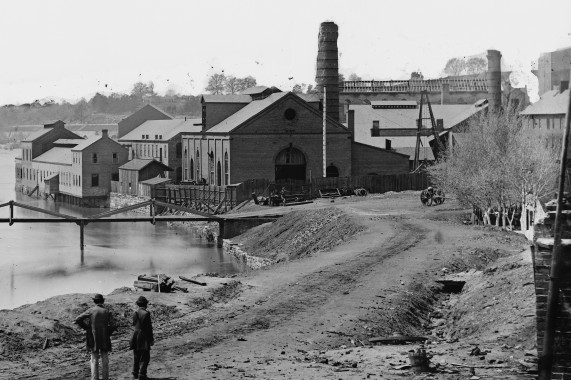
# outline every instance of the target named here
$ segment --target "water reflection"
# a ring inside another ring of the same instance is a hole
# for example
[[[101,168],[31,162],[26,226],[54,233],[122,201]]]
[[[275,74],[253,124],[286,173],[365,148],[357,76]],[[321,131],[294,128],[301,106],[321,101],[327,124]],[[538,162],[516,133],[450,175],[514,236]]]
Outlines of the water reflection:
[[[155,224],[138,222],[134,223],[90,223],[85,226],[85,252],[80,251],[80,227],[74,223],[41,224],[31,223],[0,224],[0,292],[10,295],[9,299],[0,296],[0,308],[10,308],[44,299],[57,294],[92,292],[107,293],[118,287],[132,285],[138,274],[165,273],[172,276],[189,275],[208,272],[235,273],[238,269],[236,263],[219,248],[194,234],[186,227],[159,222]],[[104,209],[85,209],[40,198],[30,197],[14,191],[14,151],[0,150],[0,204],[12,200],[73,216],[89,216],[105,211]],[[14,207],[14,217],[38,217],[38,213],[30,210]],[[0,217],[7,218],[9,214],[9,207],[0,209]]]

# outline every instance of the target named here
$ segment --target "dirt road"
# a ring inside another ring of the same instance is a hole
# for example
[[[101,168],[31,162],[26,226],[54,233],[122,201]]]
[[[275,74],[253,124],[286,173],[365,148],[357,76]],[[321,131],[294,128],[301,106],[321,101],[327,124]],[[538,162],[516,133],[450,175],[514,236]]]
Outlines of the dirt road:
[[[402,365],[408,364],[407,351],[418,346],[370,346],[368,338],[395,333],[429,336],[431,340],[427,347],[440,369],[430,376],[453,379],[468,372],[471,366],[489,378],[525,378],[517,361],[524,358],[525,349],[533,349],[533,320],[524,318],[531,310],[533,300],[522,293],[510,330],[512,341],[500,338],[505,328],[494,324],[474,338],[471,325],[465,333],[452,333],[451,327],[481,310],[470,312],[471,299],[454,299],[440,293],[434,280],[456,271],[474,270],[466,274],[477,280],[484,269],[501,259],[519,263],[510,270],[520,270],[512,285],[528,292],[518,281],[529,281],[530,266],[522,264],[525,241],[514,235],[466,226],[460,223],[465,213],[452,202],[428,209],[420,206],[417,194],[412,192],[363,198],[354,197],[332,203],[319,201],[305,208],[314,209],[338,208],[364,230],[329,251],[322,251],[290,261],[283,261],[265,269],[244,273],[233,279],[207,278],[209,289],[198,289],[191,294],[149,294],[157,338],[151,354],[150,376],[154,379],[227,379],[233,378],[288,379],[418,378]],[[88,377],[87,354],[81,351],[81,337],[78,333],[73,340],[45,350],[33,350],[34,344],[22,349],[21,354],[0,361],[1,378],[79,379]],[[114,341],[115,350],[111,357],[111,370],[114,379],[130,379],[131,352],[126,350],[129,327],[124,326]],[[108,297],[108,303],[127,316],[135,295],[130,290],[121,290]],[[58,302],[63,316],[77,312],[80,295],[62,297]],[[467,356],[472,344],[487,345],[490,351],[485,358]],[[466,311],[449,320],[433,313],[442,309],[451,318],[464,304]],[[46,304],[25,307],[17,312],[28,316]],[[10,332],[6,315],[0,312],[0,327]],[[498,301],[496,313],[504,313],[502,302]],[[471,318],[472,324],[480,324],[478,318]],[[452,300],[460,306],[450,307]],[[326,233],[317,229],[315,234]]]

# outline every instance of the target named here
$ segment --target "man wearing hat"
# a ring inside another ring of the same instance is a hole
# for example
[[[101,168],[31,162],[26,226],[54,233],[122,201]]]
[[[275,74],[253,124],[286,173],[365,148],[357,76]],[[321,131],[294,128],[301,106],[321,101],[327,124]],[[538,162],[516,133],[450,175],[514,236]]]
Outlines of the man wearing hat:
[[[139,308],[133,315],[133,326],[136,326],[131,340],[130,347],[133,351],[134,355],[133,371],[132,372],[134,379],[147,380],[147,369],[150,359],[150,349],[154,342],[153,332],[150,313],[146,309],[149,302],[144,296],[140,296],[137,300],[136,303]]]
[[[93,298],[95,305],[75,319],[75,323],[85,330],[86,330],[87,348],[91,353],[91,380],[99,380],[99,359],[101,359],[101,363],[103,380],[109,380],[108,357],[108,352],[111,351],[111,342],[110,337],[115,328],[111,312],[103,306],[104,298],[101,294],[96,294]]]

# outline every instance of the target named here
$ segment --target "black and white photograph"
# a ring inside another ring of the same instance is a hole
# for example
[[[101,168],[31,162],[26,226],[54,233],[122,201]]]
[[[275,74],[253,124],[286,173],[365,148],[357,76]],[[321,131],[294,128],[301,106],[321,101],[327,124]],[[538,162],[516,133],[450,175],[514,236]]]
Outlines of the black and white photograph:
[[[0,21],[0,380],[33,379],[105,380],[300,379],[571,380],[571,93],[571,3],[567,0],[529,0],[291,1],[77,0],[3,1]]]

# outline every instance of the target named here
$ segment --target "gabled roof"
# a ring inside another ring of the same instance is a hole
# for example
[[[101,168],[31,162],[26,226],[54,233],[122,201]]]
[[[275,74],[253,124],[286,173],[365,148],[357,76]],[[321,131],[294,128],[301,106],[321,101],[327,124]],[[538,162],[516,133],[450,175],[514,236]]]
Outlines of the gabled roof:
[[[63,164],[72,165],[72,153],[70,148],[60,147],[55,147],[40,155],[32,160],[34,162],[39,162],[59,164]]]
[[[300,103],[305,105],[309,111],[321,116],[320,112],[303,101],[298,95],[291,92],[276,92],[263,99],[253,101],[227,118],[208,130],[208,133],[228,133],[236,129],[252,118],[269,108],[269,107],[287,97],[294,97],[298,99]],[[328,118],[328,122],[334,123],[346,130],[346,127],[330,118]]]
[[[208,130],[208,132],[215,133],[227,133],[233,130],[274,103],[288,94],[288,92],[278,92],[271,95],[264,99],[253,101],[224,120]]]
[[[208,95],[202,95],[202,102],[211,103],[248,103],[252,101],[252,97],[249,95],[238,94],[218,95]]]
[[[173,169],[161,162],[153,159],[134,159],[130,161],[119,167],[119,169],[128,170],[138,171],[141,170],[151,164],[159,165],[163,167],[165,171],[166,170],[169,171],[173,171]]]
[[[80,151],[85,149],[93,144],[102,138],[102,136],[93,136],[82,140],[82,142],[78,144],[74,147],[71,149],[74,151]]]
[[[123,119],[124,120],[131,118],[132,116],[136,114],[140,111],[146,108],[151,108],[161,113],[171,119],[173,119],[173,116],[172,116],[161,109],[149,103],[139,109],[132,114]]]
[[[569,101],[569,89],[562,92],[556,90],[548,91],[542,95],[539,101],[530,105],[524,110],[520,113],[523,115],[538,115],[561,114],[566,114],[568,101]]]
[[[201,119],[173,119],[171,120],[150,120],[145,122],[118,140],[121,141],[162,141],[167,141],[175,137],[180,133],[197,133],[202,131]],[[143,139],[142,135],[148,135],[150,139]],[[155,138],[155,135],[162,136],[162,138]]]

